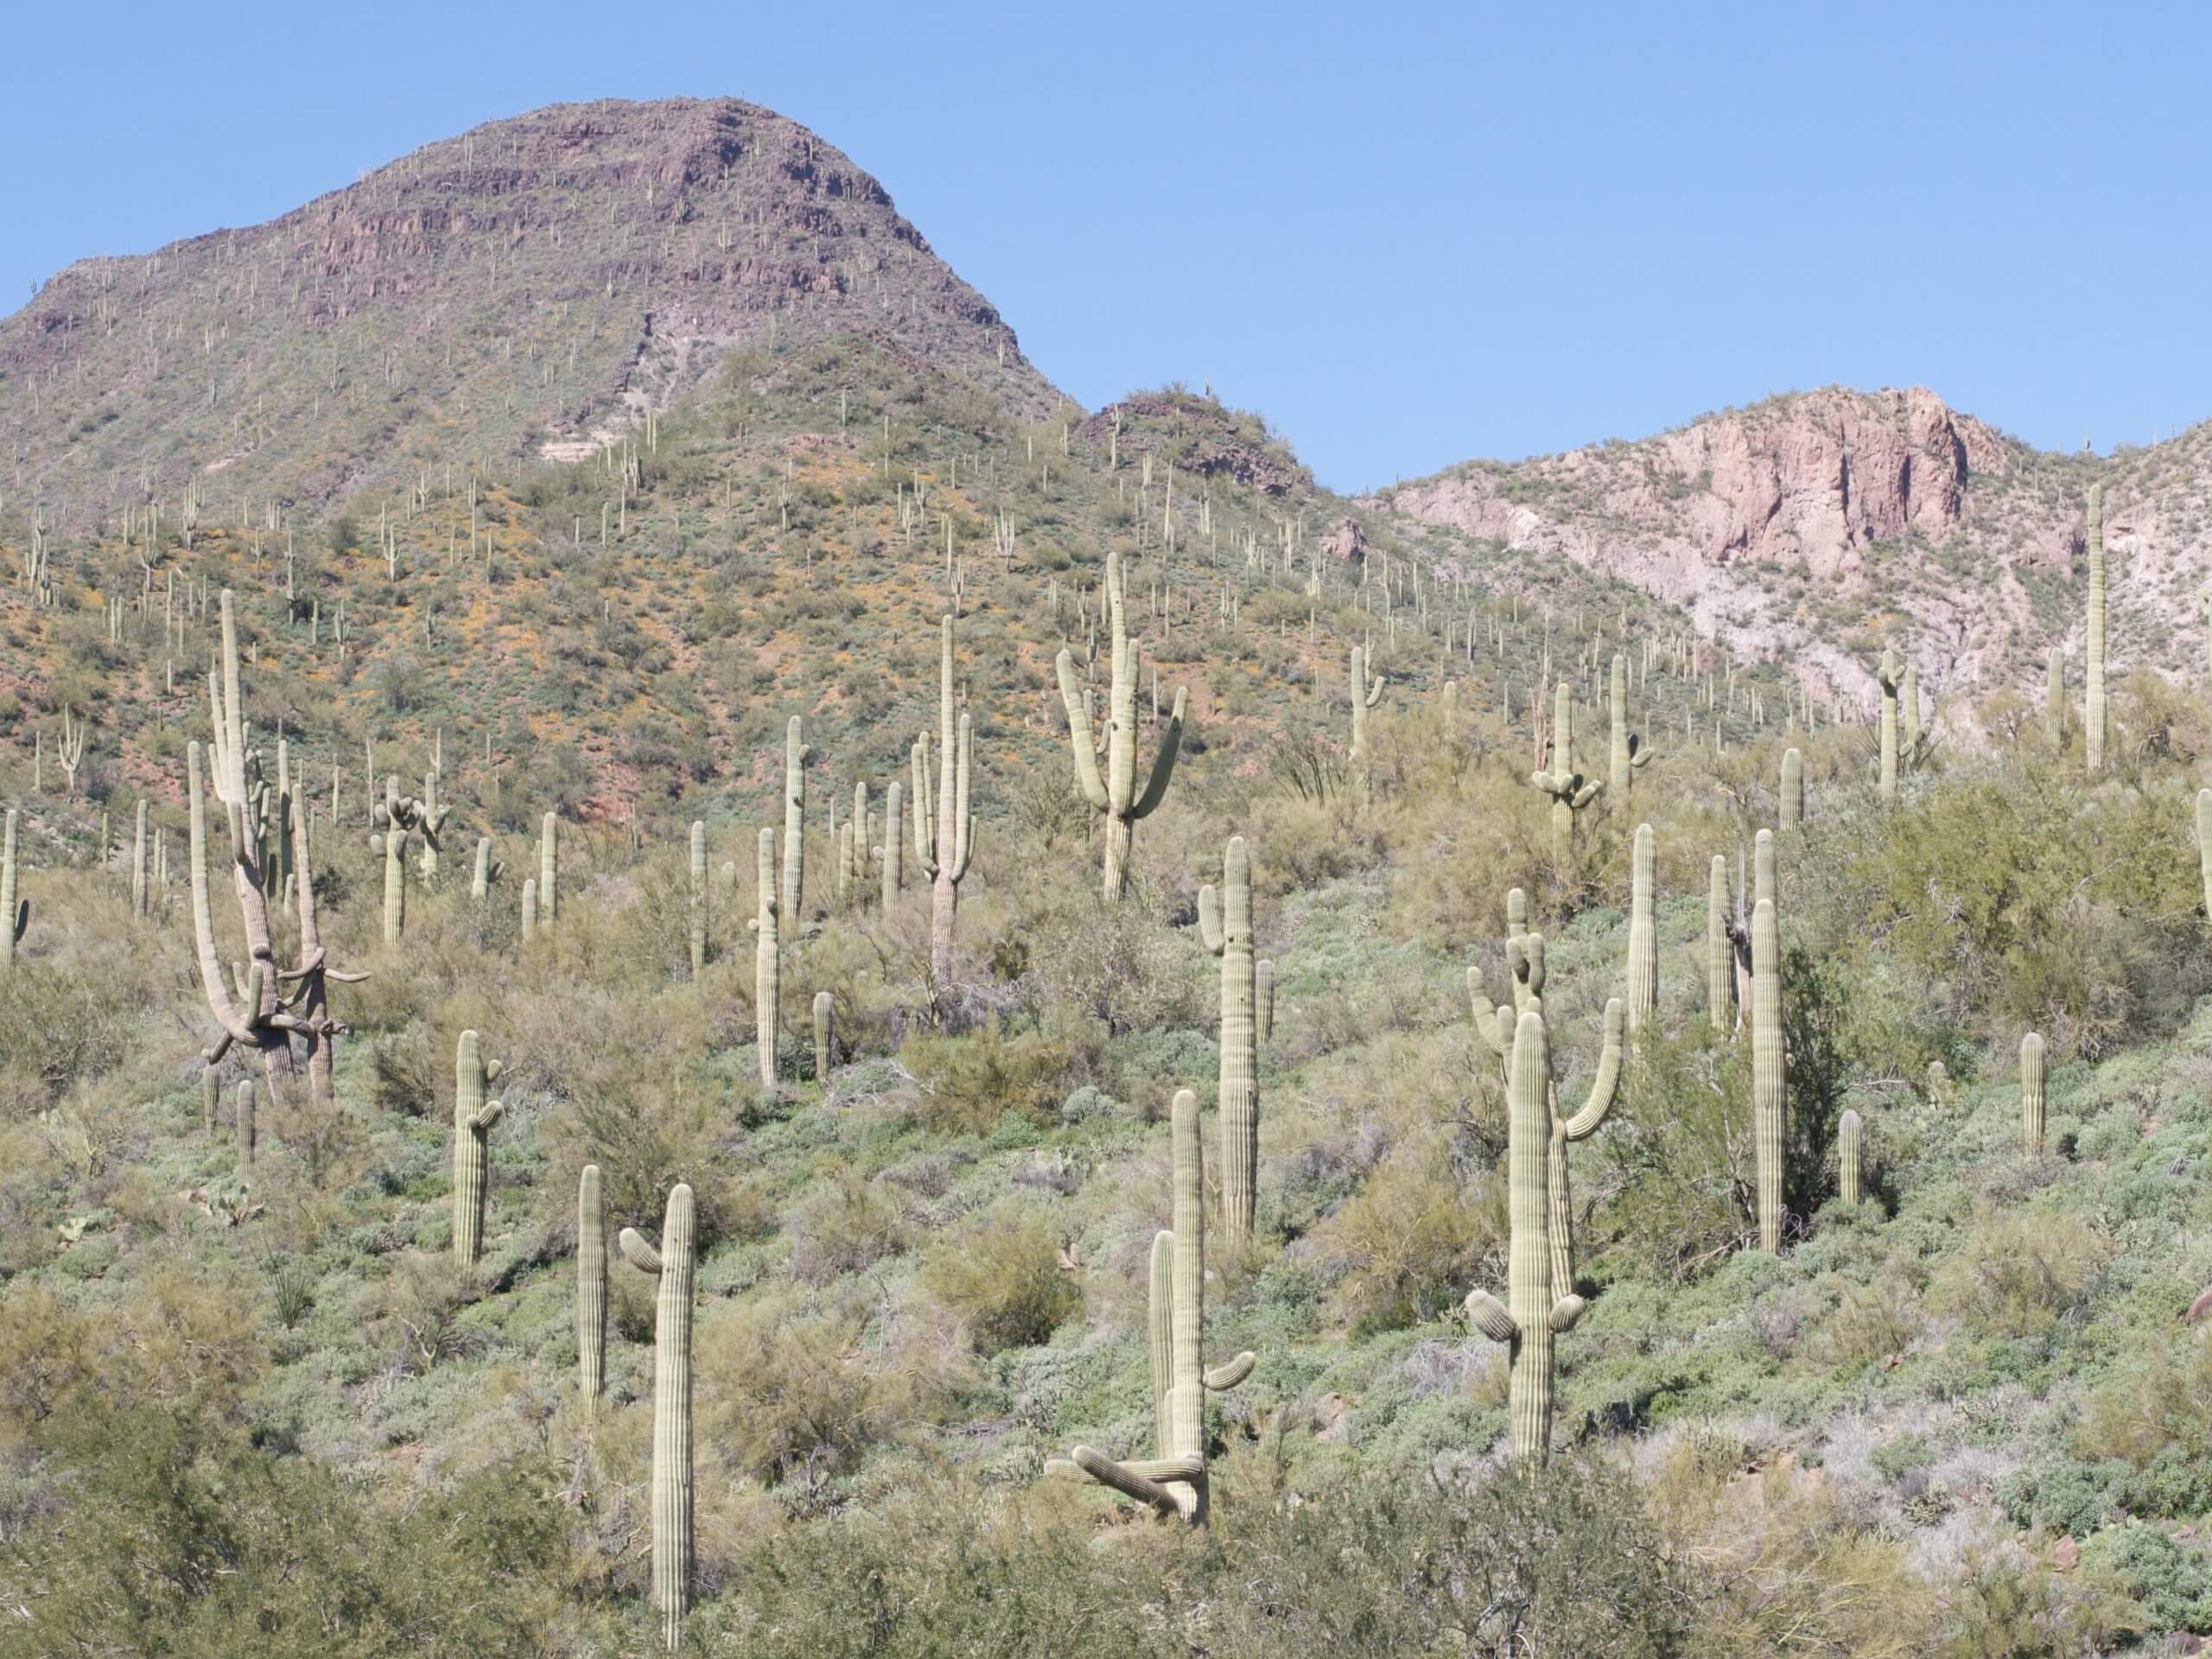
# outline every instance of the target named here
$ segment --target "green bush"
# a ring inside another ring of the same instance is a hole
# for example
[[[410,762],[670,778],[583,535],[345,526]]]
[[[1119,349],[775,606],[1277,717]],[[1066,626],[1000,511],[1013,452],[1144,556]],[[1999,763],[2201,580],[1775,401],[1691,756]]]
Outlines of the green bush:
[[[1077,1309],[1082,1299],[1079,1283],[1060,1267],[1063,1236],[1039,1207],[1007,1201],[933,1248],[921,1274],[921,1285],[963,1325],[977,1351],[987,1355],[1009,1348],[1042,1344]]]

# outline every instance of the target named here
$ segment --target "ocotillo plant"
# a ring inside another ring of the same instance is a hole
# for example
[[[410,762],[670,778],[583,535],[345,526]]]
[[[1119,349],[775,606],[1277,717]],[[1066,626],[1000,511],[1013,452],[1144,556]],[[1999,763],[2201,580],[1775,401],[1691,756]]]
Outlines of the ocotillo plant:
[[[303,791],[290,802],[298,869],[292,887],[297,920],[297,967],[286,971],[276,965],[270,917],[270,872],[252,811],[262,788],[258,754],[248,750],[238,680],[238,654],[232,595],[226,588],[221,601],[221,659],[208,677],[213,735],[210,769],[213,792],[225,812],[231,845],[232,887],[239,902],[246,952],[253,966],[244,1000],[226,982],[213,923],[206,806],[200,745],[188,744],[190,872],[197,962],[205,995],[220,1033],[205,1058],[213,1065],[237,1042],[260,1051],[272,1096],[281,1103],[303,1057],[314,1108],[325,1116],[335,1110],[331,1080],[335,1039],[346,1028],[327,1012],[327,982],[354,982],[366,976],[331,969],[320,938]]]
[[[1895,806],[1898,786],[1898,709],[1900,675],[1894,648],[1885,648],[1876,677],[1880,695],[1879,725],[1879,794],[1885,807]]]
[[[1553,1338],[1573,1328],[1583,1311],[1583,1300],[1554,1273],[1560,1253],[1550,1234],[1557,1217],[1550,1200],[1552,1154],[1556,1147],[1555,1115],[1548,1106],[1551,1082],[1544,1019],[1533,1008],[1520,1014],[1514,1026],[1509,1068],[1508,1187],[1510,1228],[1507,1303],[1502,1304],[1486,1290],[1471,1291],[1465,1304],[1471,1323],[1492,1340],[1509,1344],[1509,1410],[1514,1452],[1520,1459],[1541,1460],[1548,1456],[1553,1403]]]
[[[605,1236],[601,1173],[597,1164],[587,1164],[582,1172],[579,1186],[577,1264],[575,1325],[579,1354],[580,1391],[587,1409],[595,1403],[604,1386],[607,1323],[607,1257]]]
[[[2092,775],[2101,770],[2106,730],[2106,566],[2102,525],[2101,485],[2092,484],[2088,492],[2087,514],[2088,573],[2085,729],[2086,767]]]
[[[1138,673],[1138,652],[1128,633],[1122,571],[1117,552],[1108,553],[1105,586],[1110,620],[1111,677],[1108,719],[1103,734],[1108,766],[1102,776],[1090,719],[1070,651],[1060,651],[1055,665],[1068,723],[1077,780],[1085,800],[1104,820],[1102,892],[1109,901],[1125,896],[1135,824],[1156,810],[1172,779],[1187,708],[1187,689],[1177,688],[1171,717],[1142,793],[1135,791]]]
[[[803,740],[801,716],[791,715],[787,722],[785,741],[784,842],[780,913],[796,931],[800,927],[802,916],[805,786],[804,769],[812,753]]]
[[[1617,810],[1628,799],[1634,772],[1649,763],[1653,754],[1640,735],[1630,733],[1627,727],[1627,660],[1624,654],[1617,652],[1611,656],[1610,676],[1610,720],[1609,785]]]
[[[27,930],[29,911],[29,899],[18,900],[18,812],[13,808],[5,810],[4,828],[0,830],[0,972],[13,967],[17,946]]]
[[[1203,1416],[1204,1393],[1235,1388],[1253,1370],[1256,1357],[1249,1351],[1211,1371],[1201,1368],[1205,1273],[1202,1191],[1202,1156],[1196,1095],[1186,1088],[1175,1096],[1171,1115],[1173,1155],[1173,1229],[1155,1236],[1150,1283],[1148,1335],[1159,1457],[1117,1462],[1085,1446],[1074,1446],[1070,1461],[1052,1460],[1046,1472],[1058,1476],[1086,1476],[1167,1516],[1204,1525],[1208,1516],[1208,1490]]]
[[[1530,773],[1530,784],[1552,800],[1551,823],[1555,855],[1563,865],[1571,856],[1578,814],[1592,802],[1605,785],[1602,780],[1587,779],[1572,768],[1572,689],[1563,679],[1555,689],[1548,768]]]
[[[691,974],[696,977],[702,971],[706,962],[708,931],[708,893],[706,833],[703,821],[694,821],[690,828],[689,854],[689,942]]]
[[[540,866],[537,893],[538,919],[549,927],[556,920],[557,903],[557,852],[559,821],[556,813],[548,811],[543,817],[540,849]]]
[[[1764,897],[1755,905],[1751,927],[1753,1097],[1752,1102],[1758,1213],[1762,1249],[1771,1254],[1780,1251],[1783,1221],[1784,1142],[1786,1131],[1786,1083],[1783,1028],[1779,939],[1774,900]]]
[[[455,1261],[465,1269],[473,1268],[480,1258],[488,1182],[488,1133],[505,1112],[502,1101],[486,1102],[486,1086],[499,1076],[501,1063],[482,1059],[479,1033],[471,1028],[460,1033],[456,1054],[453,1198],[453,1244]]]
[[[242,1173],[251,1168],[255,1162],[257,1134],[256,1117],[256,1089],[252,1079],[240,1080],[234,1098],[234,1135],[238,1168]]]
[[[1788,830],[1802,825],[1804,817],[1804,795],[1802,755],[1800,750],[1793,747],[1785,750],[1782,762],[1778,817],[1781,826]]]
[[[931,823],[925,805],[931,798],[930,736],[925,729],[912,748],[912,764],[915,787],[914,826],[918,862],[932,881],[931,968],[933,995],[943,1000],[952,982],[958,890],[968,869],[973,846],[969,805],[972,734],[969,715],[956,712],[954,672],[954,619],[947,614],[941,619],[940,697],[935,822]],[[887,824],[887,839],[896,839],[896,826]]]
[[[137,806],[131,868],[131,889],[133,914],[142,918],[148,915],[149,901],[148,882],[147,850],[148,804],[142,798]]]
[[[1656,838],[1652,826],[1646,823],[1637,827],[1634,838],[1631,867],[1631,905],[1628,944],[1628,995],[1626,1016],[1628,1033],[1632,1039],[1656,1012],[1657,991],[1657,960],[1655,918]]]
[[[1260,959],[1255,965],[1255,1035],[1257,1042],[1263,1045],[1271,1040],[1275,995],[1275,969],[1270,959]]]
[[[1356,764],[1365,761],[1368,755],[1368,735],[1367,714],[1379,703],[1386,682],[1381,675],[1370,675],[1368,652],[1363,645],[1351,646],[1349,656],[1349,688],[1351,709],[1351,738],[1349,759]]]
[[[693,1549],[693,1468],[691,1442],[691,1331],[696,1230],[692,1189],[679,1182],[669,1193],[661,1244],[658,1251],[632,1229],[624,1228],[619,1240],[623,1256],[641,1271],[658,1275],[659,1284],[656,1306],[655,1407],[651,1493],[652,1530],[652,1597],[662,1617],[664,1643],[671,1653],[680,1645],[683,1622],[689,1608]]]
[[[779,902],[776,887],[775,830],[765,826],[759,831],[757,862],[757,915],[748,925],[756,937],[756,1027],[760,1070],[763,1088],[772,1089],[776,1084],[779,991]]]
[[[895,912],[897,898],[904,882],[902,860],[904,825],[902,819],[901,785],[894,780],[887,786],[883,822],[884,839],[874,853],[880,862],[880,910],[887,919]]]
[[[2031,1154],[2039,1154],[2043,1149],[2045,1128],[2045,1044],[2040,1034],[2031,1032],[2023,1036],[2019,1054],[2024,1145]]]
[[[1253,945],[1249,857],[1243,838],[1237,835],[1227,842],[1220,894],[1209,884],[1199,889],[1197,918],[1204,945],[1220,960],[1218,1108],[1222,1167],[1220,1174],[1224,1221],[1231,1241],[1249,1241],[1254,1230],[1258,1157],[1259,1104],[1256,1071],[1255,969]]]
[[[1838,1197],[1845,1204],[1855,1206],[1860,1203],[1864,1159],[1862,1120],[1856,1109],[1847,1109],[1840,1115],[1839,1139],[1839,1177]]]

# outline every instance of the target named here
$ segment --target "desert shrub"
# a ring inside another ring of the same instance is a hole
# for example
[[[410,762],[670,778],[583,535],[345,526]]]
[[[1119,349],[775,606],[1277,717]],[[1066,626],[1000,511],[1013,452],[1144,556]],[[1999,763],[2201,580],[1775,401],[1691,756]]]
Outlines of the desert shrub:
[[[798,1205],[788,1226],[793,1240],[789,1266],[792,1277],[802,1284],[819,1285],[848,1273],[859,1271],[906,1248],[906,1229],[897,1201],[881,1187],[868,1182],[849,1166],[839,1166],[826,1183],[817,1185]]]
[[[1478,1262],[1500,1245],[1504,1231],[1503,1185],[1492,1174],[1484,1176],[1471,1194],[1463,1191],[1443,1145],[1433,1139],[1401,1145],[1372,1172],[1357,1191],[1319,1230],[1318,1245],[1340,1272],[1331,1306],[1359,1334],[1402,1328],[1438,1318],[1474,1288]]]
[[[926,1128],[946,1132],[975,1134],[987,1131],[1009,1113],[1041,1125],[1057,1116],[1058,1105],[1067,1094],[1074,1052],[1068,1041],[1042,1031],[1026,1031],[1007,1037],[995,1020],[981,1030],[960,1037],[918,1033],[906,1042],[904,1057],[922,1086],[915,1116]]]
[[[1756,1193],[1752,1160],[1749,1059],[1744,1046],[1722,1041],[1702,1021],[1693,1021],[1677,1039],[1656,1032],[1645,1039],[1625,1084],[1637,1109],[1618,1115],[1611,1128],[1576,1157],[1592,1159],[1618,1196],[1594,1217],[1586,1242],[1653,1275],[1677,1282],[1725,1260],[1728,1253],[1757,1235]]]
[[[1007,1202],[931,1249],[920,1275],[922,1287],[963,1324],[977,1350],[987,1355],[1008,1348],[1041,1344],[1081,1304],[1080,1285],[1059,1267],[1062,1233],[1039,1208]]]
[[[1931,1300],[1939,1310],[1955,1313],[1982,1335],[2001,1338],[2035,1335],[2076,1303],[2111,1252],[2109,1242],[2075,1215],[2056,1211],[2044,1213],[1995,1212],[1978,1217],[1959,1251],[1942,1265],[1931,1287]]]
[[[2111,1574],[2146,1610],[2149,1629],[2157,1632],[2212,1633],[2212,1557],[2192,1542],[2183,1543],[2158,1526],[2133,1520],[2092,1536],[2082,1549],[2082,1567]]]

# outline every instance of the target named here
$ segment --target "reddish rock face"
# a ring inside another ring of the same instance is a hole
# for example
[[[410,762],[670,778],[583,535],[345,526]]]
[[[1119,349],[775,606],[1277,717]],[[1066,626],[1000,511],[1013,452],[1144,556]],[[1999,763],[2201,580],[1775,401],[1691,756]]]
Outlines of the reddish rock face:
[[[1319,550],[1324,556],[1345,563],[1362,563],[1367,556],[1367,547],[1363,530],[1357,520],[1347,517],[1338,520],[1322,535],[1318,543]]]

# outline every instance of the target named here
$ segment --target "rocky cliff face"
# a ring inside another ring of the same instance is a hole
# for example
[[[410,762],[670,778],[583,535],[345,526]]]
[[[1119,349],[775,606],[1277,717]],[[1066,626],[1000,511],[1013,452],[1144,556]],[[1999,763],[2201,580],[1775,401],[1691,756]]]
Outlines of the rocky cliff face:
[[[2203,582],[2202,494],[2195,483],[2202,432],[2108,461],[2039,453],[1948,407],[1924,388],[1866,394],[1831,387],[1715,416],[1648,440],[1601,444],[1520,463],[1475,462],[1377,494],[1369,505],[1521,550],[1553,550],[1687,607],[1701,629],[1745,655],[1802,661],[1821,695],[1847,702],[1869,695],[1872,662],[1889,639],[1910,647],[1938,695],[2031,679],[2051,644],[2069,649],[2079,673],[2083,500],[2091,480],[2105,482],[2113,570],[2115,658],[2172,671],[2204,660],[2196,590]]]

